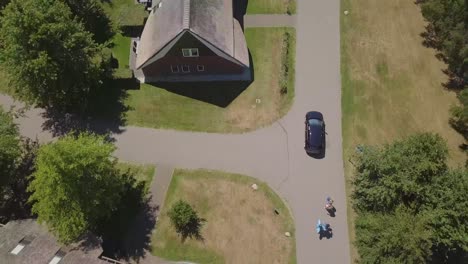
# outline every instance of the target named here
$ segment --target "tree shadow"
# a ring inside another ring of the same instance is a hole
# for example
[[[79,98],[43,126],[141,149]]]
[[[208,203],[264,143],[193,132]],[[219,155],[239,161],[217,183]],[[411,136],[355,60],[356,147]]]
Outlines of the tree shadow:
[[[180,233],[182,243],[184,243],[185,242],[187,238],[194,239],[201,241],[205,241],[202,235],[201,234],[201,230],[202,226],[206,223],[206,219],[197,217],[196,219],[192,219],[188,224],[181,229],[179,235]]]
[[[106,135],[112,142],[111,134],[123,132],[122,128],[126,123],[125,113],[130,109],[124,102],[128,96],[127,89],[138,89],[139,85],[134,78],[124,78],[122,79],[110,79],[106,80],[100,89],[90,94],[86,112],[83,114],[65,113],[50,107],[42,114],[46,121],[42,125],[43,130],[50,131],[53,136],[59,137],[71,133],[78,133],[86,131],[90,131],[100,135]]]
[[[437,51],[435,57],[446,64],[449,64],[448,58],[442,53],[442,46],[441,42],[438,38],[433,26],[429,24],[425,26],[425,31],[419,34],[423,38],[422,44],[424,47],[431,48]],[[449,69],[449,65],[447,68],[441,71],[448,77],[448,81],[440,84],[448,90],[458,92],[465,88],[466,82],[463,77],[458,75]],[[417,3],[422,1],[415,1],[416,5]]]
[[[151,233],[155,225],[156,217],[156,209],[149,204],[151,197],[146,197],[146,190],[145,183],[136,181],[131,175],[126,175],[127,181],[125,184],[123,194],[120,200],[119,207],[115,210],[110,218],[103,221],[100,225],[97,232],[103,239],[102,247],[104,251],[103,255],[114,259],[137,260],[145,256],[145,251],[149,249]]]
[[[115,34],[112,28],[112,23],[110,19],[105,12],[103,8],[99,5],[94,4],[93,2],[87,1],[84,4],[83,1],[66,1],[71,10],[73,14],[78,20],[82,22],[86,31],[93,33],[93,38],[97,43],[102,44],[111,39]]]
[[[121,33],[123,36],[135,38],[141,36],[144,26],[142,25],[124,25],[120,27]]]
[[[252,57],[249,50],[250,70],[249,68],[250,80],[246,81],[227,81],[183,82],[164,82],[148,83],[156,88],[160,88],[176,94],[225,108],[231,103],[245,90],[252,84],[255,78],[254,72],[254,65]]]
[[[102,240],[100,239],[90,232],[88,232],[81,237],[81,241],[76,244],[77,245],[72,246],[71,250],[78,250],[85,253],[85,254],[92,251],[98,250],[102,250],[101,243],[102,245]]]
[[[430,24],[429,24],[425,26],[425,31],[419,34],[423,38],[422,45],[428,48],[432,48],[438,50],[440,50],[440,44],[436,36],[436,34],[432,25]]]
[[[31,180],[31,176],[35,170],[35,160],[38,148],[39,148],[39,143],[28,138],[22,138],[22,154],[12,180],[6,187],[4,192],[0,194],[0,223],[5,223],[9,221],[23,219],[35,218],[35,215],[31,211],[31,205],[28,201],[31,194],[27,189]]]
[[[236,0],[238,1],[233,1],[233,14],[234,18],[238,21],[241,26],[242,29],[244,29],[244,16],[246,13],[247,12],[248,0]]]

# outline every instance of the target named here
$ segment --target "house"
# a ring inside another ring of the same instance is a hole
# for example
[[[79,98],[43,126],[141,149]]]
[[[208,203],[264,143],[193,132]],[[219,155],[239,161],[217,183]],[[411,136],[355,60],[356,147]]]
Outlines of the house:
[[[83,240],[77,244],[66,247],[59,244],[54,236],[48,232],[46,228],[37,223],[34,219],[11,221],[4,225],[0,225],[0,263],[17,264],[99,264],[109,263],[100,259],[102,252],[101,241],[90,234]]]
[[[157,82],[212,81],[251,80],[249,55],[244,35],[240,24],[234,17],[233,5],[232,0],[163,0],[161,1],[153,1],[153,6],[145,25],[140,38],[133,43],[132,50],[135,56],[133,69],[135,77],[142,83]]]

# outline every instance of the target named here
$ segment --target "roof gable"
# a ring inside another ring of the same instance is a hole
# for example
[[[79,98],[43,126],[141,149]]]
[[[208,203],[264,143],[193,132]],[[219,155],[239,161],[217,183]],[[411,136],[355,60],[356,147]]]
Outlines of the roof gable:
[[[136,63],[136,67],[140,68],[153,61],[163,53],[167,53],[166,47],[176,43],[174,40],[179,37],[181,32],[188,30],[200,39],[216,53],[217,50],[226,56],[234,58],[235,61],[239,61],[235,53],[240,49],[234,38],[240,35],[236,33],[234,22],[232,0],[162,0],[160,4],[156,4],[148,19],[142,34]],[[248,65],[248,61],[241,60],[243,65]],[[239,41],[246,42],[242,34]]]

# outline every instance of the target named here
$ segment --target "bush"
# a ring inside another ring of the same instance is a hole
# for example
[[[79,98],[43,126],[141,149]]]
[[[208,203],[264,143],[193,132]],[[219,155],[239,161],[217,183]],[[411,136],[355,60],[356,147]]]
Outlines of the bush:
[[[173,205],[168,213],[169,217],[170,217],[171,221],[175,228],[177,233],[181,235],[183,240],[188,237],[200,238],[200,230],[201,224],[204,220],[200,218],[195,210],[191,206],[191,205],[184,201],[180,200]]]

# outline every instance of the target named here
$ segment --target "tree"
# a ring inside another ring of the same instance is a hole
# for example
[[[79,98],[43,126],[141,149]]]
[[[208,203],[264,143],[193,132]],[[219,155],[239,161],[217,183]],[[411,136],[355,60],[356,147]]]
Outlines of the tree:
[[[120,196],[122,192],[122,186],[118,171],[115,167],[116,162],[112,156],[115,147],[111,144],[106,142],[103,137],[90,134],[81,134],[76,137],[69,135],[56,142],[41,146],[36,159],[36,170],[29,188],[32,193],[29,201],[33,203],[32,212],[37,213],[39,222],[45,222],[52,231],[58,236],[60,241],[67,243],[75,241],[88,230],[93,231],[100,222],[109,217],[118,206]]]
[[[357,236],[356,243],[360,256],[360,263],[424,263],[431,258],[431,250],[432,244],[431,240],[432,232],[429,226],[429,216],[425,214],[414,214],[405,208],[401,207],[391,214],[371,213],[366,213],[359,215],[356,221],[356,230]]]
[[[460,169],[456,170],[448,169],[446,163],[448,153],[446,144],[440,136],[426,133],[415,135],[380,148],[374,147],[364,147],[362,152],[357,158],[356,175],[352,197],[357,214],[356,231],[358,249],[363,263],[423,263],[428,261],[430,256],[433,263],[465,263],[468,259],[468,221],[468,171]]]
[[[199,218],[197,212],[187,203],[185,201],[179,200],[172,206],[168,213],[172,223],[176,230],[176,232],[182,235],[182,240],[189,236],[200,237],[199,230],[203,219]]]
[[[468,29],[468,2],[464,0],[423,0],[421,6],[422,14],[429,23],[429,29],[433,31],[435,47],[439,49],[445,57],[450,71],[460,78],[462,83],[468,81],[468,35],[466,33]]]
[[[13,118],[10,114],[6,112],[0,107],[0,198],[2,198],[2,192],[8,184],[13,176],[16,169],[17,163],[21,155],[20,139],[19,132],[17,126],[13,122]]]
[[[429,188],[436,178],[446,172],[447,168],[446,162],[448,154],[448,150],[445,142],[439,135],[426,133],[412,136],[404,140],[398,141],[390,145],[386,145],[382,148],[369,147],[365,147],[363,152],[357,158],[356,176],[353,183],[355,187],[352,196],[355,207],[359,210],[385,212],[393,211],[398,205],[402,204],[414,207],[417,211],[423,204],[427,203]]]
[[[11,0],[0,0],[0,10],[4,8],[10,1]]]
[[[112,24],[110,20],[104,11],[101,2],[98,0],[65,0],[66,4],[70,7],[71,11],[78,21],[82,22],[85,29],[93,34],[93,39],[98,43],[104,43],[112,37],[114,33],[112,29]]]
[[[437,178],[435,182],[432,186],[430,196],[431,200],[424,210],[431,212],[431,219],[430,224],[433,231],[433,238],[434,248],[440,258],[444,260],[451,260],[451,263],[466,263],[466,261],[462,261],[461,258],[468,258],[468,227],[468,171],[459,169],[447,173],[442,176]]]
[[[85,111],[88,97],[91,92],[101,86],[102,80],[107,72],[108,60],[104,54],[102,48],[93,41],[92,34],[86,31],[83,26],[72,14],[69,7],[62,1],[38,0],[13,0],[4,9],[0,18],[0,60],[11,78],[15,94],[27,102],[43,107],[64,111]]]

